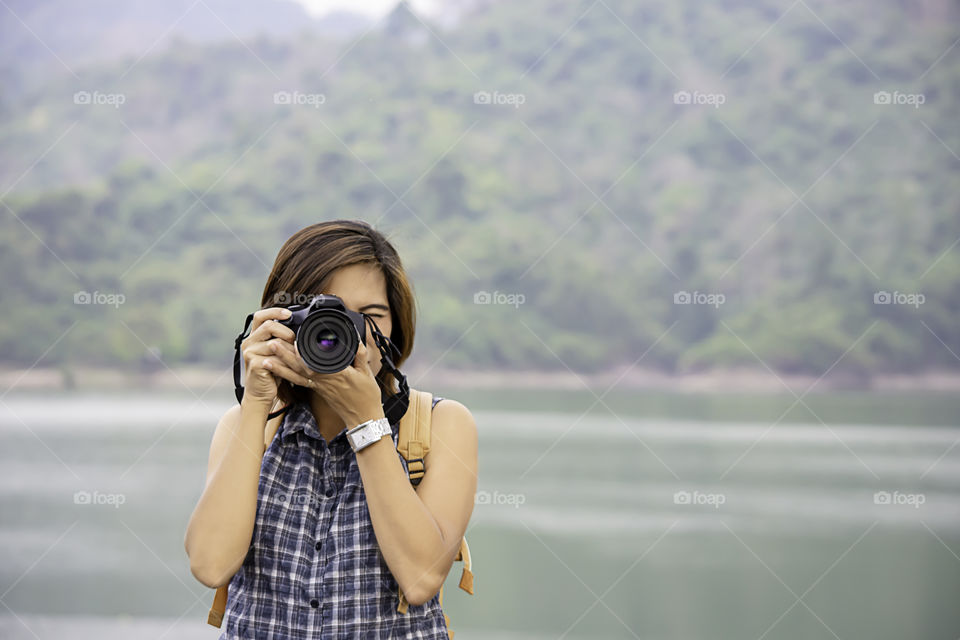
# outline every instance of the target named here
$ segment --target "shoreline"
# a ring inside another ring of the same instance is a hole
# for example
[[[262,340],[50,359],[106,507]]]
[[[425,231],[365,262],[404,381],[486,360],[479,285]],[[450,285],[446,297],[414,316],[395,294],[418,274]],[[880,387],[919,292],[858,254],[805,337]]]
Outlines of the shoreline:
[[[672,374],[654,370],[613,370],[601,373],[583,374],[566,371],[469,371],[434,368],[426,369],[410,366],[404,372],[413,388],[563,390],[606,389],[614,385],[621,390],[685,393],[759,393],[763,394],[821,392],[960,392],[960,371],[930,371],[914,374],[881,374],[866,379],[842,374],[818,376],[772,373],[764,369],[712,370],[698,373]],[[97,367],[16,369],[0,367],[0,389],[7,391],[78,391],[210,389],[233,389],[232,369],[187,366],[150,372],[131,369]]]

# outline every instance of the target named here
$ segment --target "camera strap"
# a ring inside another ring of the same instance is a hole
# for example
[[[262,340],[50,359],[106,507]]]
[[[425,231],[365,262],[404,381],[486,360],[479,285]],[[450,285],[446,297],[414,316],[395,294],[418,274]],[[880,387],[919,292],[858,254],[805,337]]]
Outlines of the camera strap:
[[[238,403],[241,402],[244,394],[244,388],[241,383],[242,358],[241,347],[242,342],[248,335],[254,314],[252,313],[247,316],[243,331],[239,334],[235,340],[235,350],[233,366],[233,372],[235,388],[235,393]],[[289,406],[267,415],[268,421],[286,412]]]
[[[392,341],[381,332],[372,318],[366,314],[362,315],[368,323],[375,343],[381,355],[381,366],[397,380],[398,386],[398,393],[389,396],[381,384],[381,397],[385,416],[391,424],[397,424],[406,413],[409,403],[410,390],[405,376],[394,364],[394,359],[400,359],[400,351]]]
[[[371,317],[366,314],[361,314],[368,323],[376,345],[380,353],[382,369],[390,373],[397,380],[399,391],[391,396],[381,385],[381,399],[386,417],[391,424],[397,424],[406,412],[409,402],[409,387],[405,376],[394,364],[394,359],[399,359],[400,355],[399,349],[381,332]],[[244,389],[241,383],[242,358],[241,347],[242,342],[248,336],[254,313],[247,315],[243,330],[235,340],[235,350],[233,368],[235,391],[238,403],[243,401]],[[270,420],[286,412],[289,406],[269,414],[266,419]]]

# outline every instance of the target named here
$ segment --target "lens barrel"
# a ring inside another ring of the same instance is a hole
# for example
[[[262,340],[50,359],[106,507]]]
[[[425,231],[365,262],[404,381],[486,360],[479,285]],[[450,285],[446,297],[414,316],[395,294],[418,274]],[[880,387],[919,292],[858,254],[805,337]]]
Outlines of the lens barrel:
[[[318,308],[309,313],[297,331],[297,345],[301,356],[308,367],[319,373],[334,373],[342,370],[351,365],[355,358],[359,345],[359,340],[354,322],[342,311],[332,308]]]

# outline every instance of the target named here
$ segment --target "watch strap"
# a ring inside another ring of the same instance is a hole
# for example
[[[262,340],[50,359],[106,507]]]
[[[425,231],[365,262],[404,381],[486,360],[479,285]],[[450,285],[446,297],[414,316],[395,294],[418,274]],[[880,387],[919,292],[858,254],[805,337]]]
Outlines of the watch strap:
[[[357,452],[381,439],[383,436],[393,434],[388,419],[382,418],[369,420],[347,431],[346,436],[354,452]]]

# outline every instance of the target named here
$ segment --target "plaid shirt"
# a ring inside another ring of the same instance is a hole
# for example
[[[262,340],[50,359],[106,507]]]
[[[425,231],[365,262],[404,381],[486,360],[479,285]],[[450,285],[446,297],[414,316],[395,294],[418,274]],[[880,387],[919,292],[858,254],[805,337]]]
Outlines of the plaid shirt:
[[[263,457],[259,482],[257,512],[251,545],[241,568],[230,581],[225,630],[219,640],[287,640],[419,638],[433,640],[448,640],[448,632],[437,595],[422,605],[410,605],[406,614],[398,614],[398,585],[383,558],[375,536],[356,459],[343,430],[328,443],[321,436],[307,404],[297,402],[291,406]],[[394,446],[398,436],[398,425],[392,425]],[[397,453],[406,472],[406,460]]]

